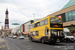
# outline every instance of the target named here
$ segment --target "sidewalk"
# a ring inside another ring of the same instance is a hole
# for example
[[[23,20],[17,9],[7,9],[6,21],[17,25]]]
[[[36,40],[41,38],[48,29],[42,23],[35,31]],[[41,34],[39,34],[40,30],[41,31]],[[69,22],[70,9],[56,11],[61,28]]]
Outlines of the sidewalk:
[[[6,42],[3,38],[0,38],[0,50],[8,50],[8,48]]]
[[[0,38],[0,43],[3,42],[4,42],[6,41],[2,38]]]

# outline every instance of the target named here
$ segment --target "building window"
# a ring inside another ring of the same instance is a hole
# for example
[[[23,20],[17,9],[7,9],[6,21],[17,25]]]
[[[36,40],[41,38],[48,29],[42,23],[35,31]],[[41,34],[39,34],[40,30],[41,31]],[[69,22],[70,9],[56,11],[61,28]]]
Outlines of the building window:
[[[75,10],[65,13],[66,21],[66,22],[69,21],[75,20]]]
[[[45,24],[48,24],[48,19],[45,19]]]
[[[38,28],[40,26],[40,22],[38,22],[37,25]]]
[[[33,28],[33,25],[31,25],[31,28]]]
[[[67,13],[70,13],[68,14],[69,20],[70,21],[72,21],[72,12],[71,11]]]
[[[66,20],[67,22],[69,18],[68,16],[68,13],[65,14]]]
[[[72,14],[73,20],[75,20],[75,10],[71,12],[73,13]]]

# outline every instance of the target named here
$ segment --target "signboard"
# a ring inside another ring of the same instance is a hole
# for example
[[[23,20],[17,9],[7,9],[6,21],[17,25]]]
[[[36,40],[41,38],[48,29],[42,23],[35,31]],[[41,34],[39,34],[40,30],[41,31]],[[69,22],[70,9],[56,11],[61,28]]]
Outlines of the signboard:
[[[12,23],[12,25],[21,25],[18,23]]]

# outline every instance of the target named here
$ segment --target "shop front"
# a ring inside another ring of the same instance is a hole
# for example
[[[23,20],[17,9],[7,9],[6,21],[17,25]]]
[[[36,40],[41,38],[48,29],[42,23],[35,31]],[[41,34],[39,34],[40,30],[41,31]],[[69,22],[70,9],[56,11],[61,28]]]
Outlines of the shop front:
[[[23,32],[24,36],[24,37],[28,37],[29,36],[29,32]]]

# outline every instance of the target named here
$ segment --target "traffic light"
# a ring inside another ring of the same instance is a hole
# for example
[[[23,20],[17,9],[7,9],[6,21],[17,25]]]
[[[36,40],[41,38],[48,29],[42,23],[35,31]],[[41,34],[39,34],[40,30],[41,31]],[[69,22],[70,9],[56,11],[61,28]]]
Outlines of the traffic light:
[[[34,20],[31,20],[31,24],[34,23]]]

